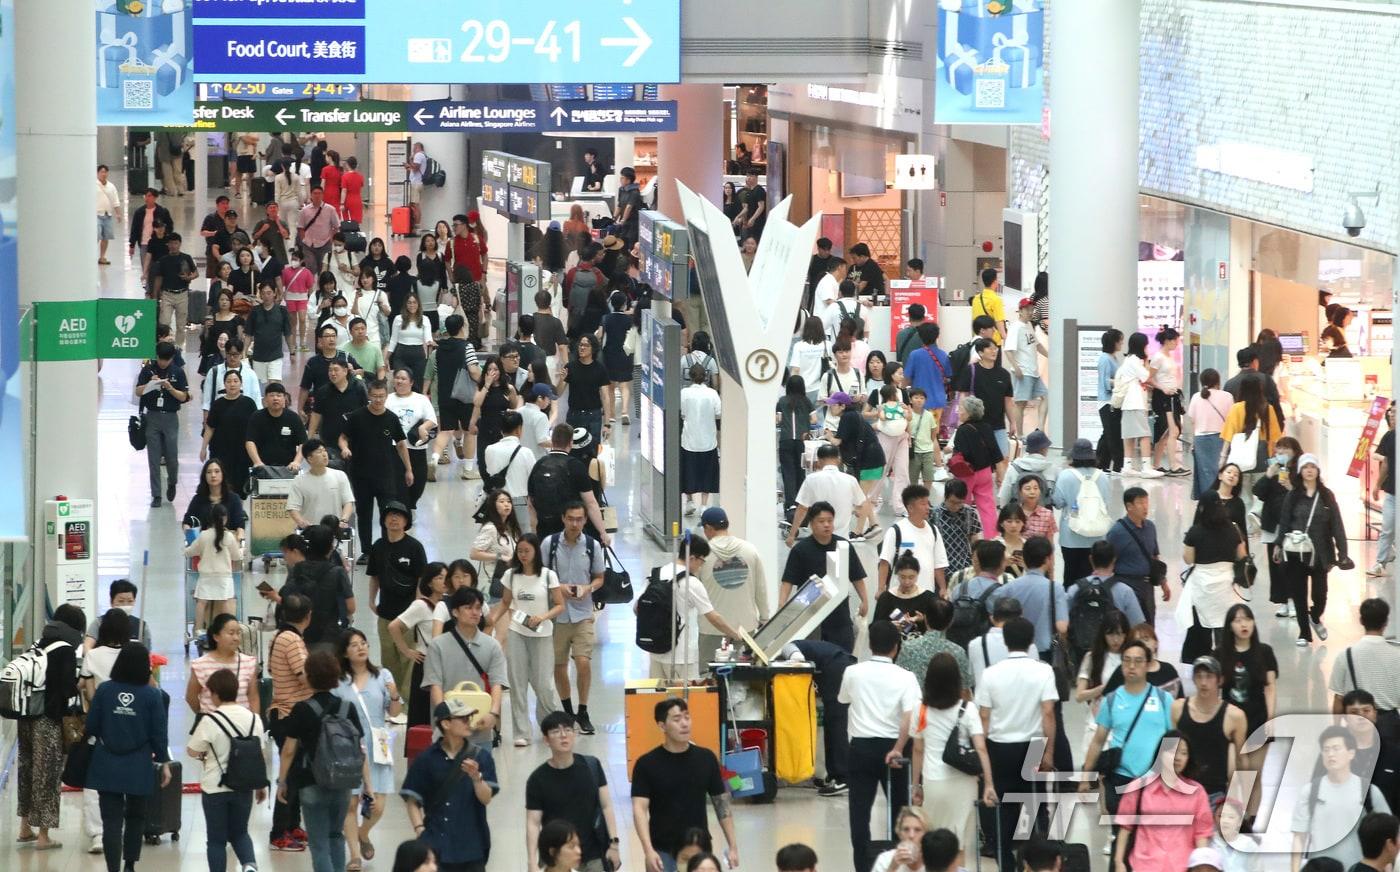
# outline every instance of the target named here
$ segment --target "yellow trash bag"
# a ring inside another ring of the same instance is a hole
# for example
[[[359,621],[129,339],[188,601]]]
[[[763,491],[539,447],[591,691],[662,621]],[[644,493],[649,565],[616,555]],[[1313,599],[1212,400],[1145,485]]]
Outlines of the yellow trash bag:
[[[774,733],[776,778],[787,783],[798,783],[813,777],[815,769],[816,727],[816,706],[813,675],[807,672],[776,675],[772,680]]]

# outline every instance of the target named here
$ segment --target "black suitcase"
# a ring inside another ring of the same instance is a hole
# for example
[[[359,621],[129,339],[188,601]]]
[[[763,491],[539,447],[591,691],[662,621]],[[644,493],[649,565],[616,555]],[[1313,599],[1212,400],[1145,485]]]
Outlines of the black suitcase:
[[[188,310],[187,315],[189,323],[198,324],[202,322],[208,313],[207,298],[207,291],[191,289],[187,293]],[[174,337],[178,347],[183,344],[183,337]]]
[[[254,176],[250,181],[250,200],[253,205],[263,206],[270,202],[272,198],[272,185],[265,179],[260,176]]]
[[[171,761],[169,765],[171,773],[170,783],[163,788],[158,787],[156,797],[147,800],[145,828],[145,840],[147,844],[158,844],[163,836],[169,833],[172,841],[178,841],[182,824],[181,820],[183,793],[182,765],[180,761]]]
[[[127,171],[128,193],[131,195],[142,195],[150,186],[150,173],[149,169],[143,168],[135,169],[129,168]]]

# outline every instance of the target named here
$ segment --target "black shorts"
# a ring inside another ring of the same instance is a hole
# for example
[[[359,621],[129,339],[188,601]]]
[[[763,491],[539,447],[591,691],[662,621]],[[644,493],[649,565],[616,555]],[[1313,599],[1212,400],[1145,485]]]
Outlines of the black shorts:
[[[238,155],[236,158],[236,168],[239,173],[255,173],[257,167],[255,155]]]
[[[473,409],[473,404],[465,404],[449,397],[439,397],[439,423],[440,431],[445,432],[451,430],[465,430],[469,427]]]

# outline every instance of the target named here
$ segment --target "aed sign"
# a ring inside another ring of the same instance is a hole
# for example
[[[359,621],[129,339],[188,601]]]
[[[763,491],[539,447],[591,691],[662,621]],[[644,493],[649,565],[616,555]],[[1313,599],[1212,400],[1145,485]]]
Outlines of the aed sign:
[[[157,303],[151,300],[119,299],[100,299],[83,301],[41,302],[35,304],[38,339],[35,348],[35,359],[39,361],[84,360],[97,358],[120,359],[144,359],[154,356]]]

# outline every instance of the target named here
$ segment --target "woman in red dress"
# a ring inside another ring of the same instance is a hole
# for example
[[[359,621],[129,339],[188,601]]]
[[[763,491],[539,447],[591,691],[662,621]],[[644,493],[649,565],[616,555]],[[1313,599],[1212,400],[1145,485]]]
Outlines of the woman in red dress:
[[[327,163],[321,173],[321,182],[325,203],[333,207],[343,218],[342,205],[342,190],[341,183],[342,175],[340,154],[334,150],[328,150],[326,154]]]
[[[340,185],[344,195],[344,204],[341,214],[343,218],[358,223],[362,221],[363,213],[363,203],[361,192],[365,183],[364,177],[357,169],[358,163],[356,157],[352,156],[346,158],[347,169],[341,174]]]

